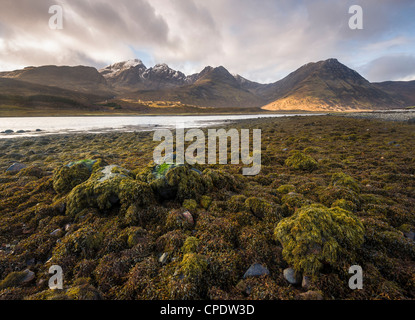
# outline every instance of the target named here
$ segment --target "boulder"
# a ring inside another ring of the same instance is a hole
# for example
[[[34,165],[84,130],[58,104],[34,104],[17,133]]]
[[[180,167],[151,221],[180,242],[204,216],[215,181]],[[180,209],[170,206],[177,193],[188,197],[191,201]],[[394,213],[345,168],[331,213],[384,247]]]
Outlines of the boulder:
[[[252,264],[248,270],[246,272],[243,277],[245,279],[249,277],[259,277],[265,275],[269,275],[270,273],[268,269],[262,265],[260,264]]]

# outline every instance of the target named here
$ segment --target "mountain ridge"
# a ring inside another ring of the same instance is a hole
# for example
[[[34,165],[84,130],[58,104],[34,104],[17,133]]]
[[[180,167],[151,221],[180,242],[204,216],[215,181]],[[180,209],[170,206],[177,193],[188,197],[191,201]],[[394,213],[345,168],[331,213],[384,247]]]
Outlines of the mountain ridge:
[[[52,66],[30,67],[19,70],[0,73],[0,78],[13,79],[25,82],[87,94],[92,94],[106,99],[146,101],[157,101],[178,102],[202,107],[225,108],[260,108],[270,111],[291,110],[324,111],[373,110],[404,108],[415,104],[415,81],[401,82],[392,81],[381,83],[371,83],[354,70],[353,70],[333,58],[316,62],[311,62],[302,66],[285,77],[273,83],[263,84],[249,80],[239,75],[233,75],[223,66],[215,67],[207,66],[201,72],[189,75],[171,68],[166,64],[160,64],[147,68],[141,60],[136,59],[115,63],[99,70],[86,66]],[[4,93],[0,87],[0,95]],[[18,89],[13,92],[18,95]]]

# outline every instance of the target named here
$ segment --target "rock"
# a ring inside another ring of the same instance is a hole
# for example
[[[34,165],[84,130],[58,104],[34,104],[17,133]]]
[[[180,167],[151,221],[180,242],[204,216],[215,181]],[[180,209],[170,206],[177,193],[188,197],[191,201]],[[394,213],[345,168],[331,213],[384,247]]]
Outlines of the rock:
[[[27,270],[24,270],[25,275],[23,279],[22,278],[21,283],[27,283],[31,281],[35,278],[35,273],[29,270],[29,269],[25,269]]]
[[[23,130],[19,130],[15,133],[25,133],[27,131]]]
[[[34,130],[37,132],[41,132],[43,130],[39,129]]]
[[[407,232],[404,232],[404,236],[414,241],[415,241],[415,230],[411,230]]]
[[[162,265],[163,264],[167,263],[168,257],[169,259],[169,254],[167,253],[163,253],[159,259],[159,261]]]
[[[186,220],[190,225],[194,225],[194,220],[192,214],[188,211],[186,211],[180,214],[186,219]]]
[[[14,133],[14,131],[9,129],[10,130],[5,130],[4,133],[9,134]]]
[[[283,271],[284,278],[292,285],[297,285],[301,283],[302,282],[302,278],[295,270],[291,268],[288,268]]]
[[[311,278],[307,276],[303,276],[302,283],[302,287],[306,289],[308,289],[310,287],[311,283]]]
[[[63,230],[59,229],[57,229],[50,233],[51,236],[58,236],[61,232]]]
[[[270,273],[268,269],[260,264],[254,264],[250,266],[250,267],[246,272],[243,277],[245,279],[249,277],[259,277],[265,275],[269,275]]]
[[[301,293],[299,296],[301,300],[324,300],[323,296],[322,296],[321,292],[317,291],[308,291],[304,293]]]
[[[116,165],[107,165],[109,166],[105,166],[101,171],[103,175],[102,178],[99,179],[98,182],[103,182],[109,180],[113,178],[127,178],[127,174],[119,173],[123,171],[129,172],[129,171]],[[118,172],[114,172],[114,171],[118,171]]]
[[[23,169],[27,167],[25,164],[21,163],[14,163],[5,171],[8,172],[18,172]]]

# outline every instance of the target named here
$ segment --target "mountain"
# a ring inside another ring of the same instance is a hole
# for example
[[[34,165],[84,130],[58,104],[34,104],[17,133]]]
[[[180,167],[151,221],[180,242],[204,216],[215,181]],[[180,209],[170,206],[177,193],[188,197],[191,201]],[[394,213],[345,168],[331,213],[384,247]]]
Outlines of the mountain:
[[[415,106],[415,81],[386,81],[388,82],[373,83],[374,86],[392,95],[397,99],[401,100],[407,106]]]
[[[249,108],[261,107],[265,102],[262,98],[257,96],[248,90],[243,88],[239,82],[222,66],[215,68],[209,67],[204,68],[200,73],[189,76],[184,81],[185,85],[168,88],[166,87],[161,90],[149,90],[145,91],[141,90],[129,95],[129,98],[138,98],[144,100],[154,100],[179,101],[186,104],[197,105],[203,107],[228,108],[230,107]]]
[[[42,66],[40,67],[28,67],[21,70],[17,70],[9,72],[4,72],[0,73],[0,77],[18,80],[40,85],[55,87],[68,90],[85,93],[92,93],[97,95],[108,96],[112,95],[110,90],[104,77],[93,67],[79,66],[74,67],[64,66]]]
[[[8,72],[0,72],[0,103],[11,110],[15,106],[35,106],[40,105],[52,108],[79,106],[90,108],[100,107],[132,110],[136,107],[151,109],[156,105],[173,106],[225,108],[254,108],[273,111],[284,110],[323,111],[375,110],[410,107],[415,105],[415,81],[371,83],[356,72],[334,59],[330,59],[304,65],[281,80],[268,84],[263,84],[251,81],[239,75],[233,75],[224,67],[205,67],[201,72],[189,75],[173,69],[164,63],[147,68],[141,60],[135,59],[116,63],[99,70],[92,67],[82,66],[71,67],[65,66],[51,66],[31,67]]]
[[[158,64],[153,67],[148,68],[143,64],[141,60],[136,59],[114,64],[100,70],[99,71],[109,84],[118,89],[130,91],[143,90],[157,90],[182,86],[188,83],[187,77],[181,72],[172,69],[165,64]]]
[[[403,102],[372,84],[355,71],[345,66],[335,59],[328,59],[328,60],[307,64],[290,74],[285,78],[272,84],[256,89],[256,93],[269,102],[263,109],[268,110],[290,110],[294,109],[312,111],[320,111],[327,110],[331,111],[387,109],[403,107]]]

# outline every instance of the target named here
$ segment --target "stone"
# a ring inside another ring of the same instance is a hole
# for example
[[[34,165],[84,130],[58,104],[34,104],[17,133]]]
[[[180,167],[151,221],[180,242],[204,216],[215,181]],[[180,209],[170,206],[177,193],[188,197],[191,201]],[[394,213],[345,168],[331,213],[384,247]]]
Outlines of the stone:
[[[9,129],[7,130],[5,130],[4,133],[9,134],[14,133],[14,131]]]
[[[270,273],[268,269],[262,265],[260,264],[254,264],[250,266],[250,267],[246,272],[243,277],[245,279],[249,277],[259,277],[265,275],[269,275]]]
[[[58,236],[62,230],[61,229],[57,229],[55,230],[49,234],[52,236]]]
[[[163,253],[159,259],[159,261],[162,265],[163,264],[167,263],[168,257],[169,259],[169,254],[167,253]]]
[[[30,269],[25,269],[27,270],[24,270],[25,276],[21,281],[21,283],[27,283],[31,281],[35,278],[35,273],[29,270]]]
[[[310,287],[311,283],[311,278],[307,276],[303,276],[302,283],[302,287],[306,289],[308,289]]]
[[[194,225],[194,220],[192,214],[188,211],[186,211],[181,214],[186,220],[190,225]]]
[[[284,278],[292,285],[297,285],[301,283],[302,282],[302,278],[295,270],[291,268],[288,268],[283,271]]]
[[[18,172],[23,169],[27,167],[25,164],[21,163],[14,163],[5,171],[8,172]]]
[[[412,240],[413,241],[415,241],[415,230],[411,230],[407,232],[404,232],[404,236]]]
[[[301,293],[299,296],[301,300],[324,300],[323,296],[322,296],[321,292],[317,291],[311,291],[311,290],[304,293]]]

